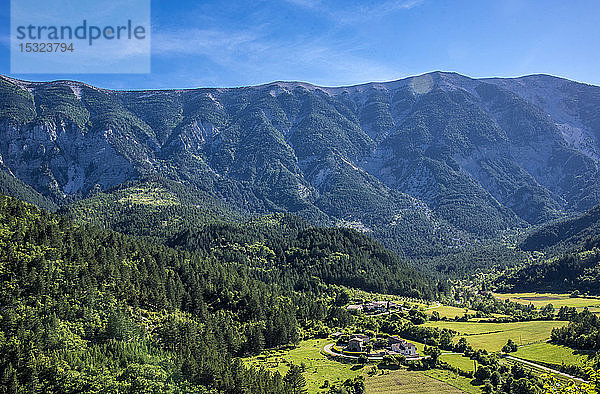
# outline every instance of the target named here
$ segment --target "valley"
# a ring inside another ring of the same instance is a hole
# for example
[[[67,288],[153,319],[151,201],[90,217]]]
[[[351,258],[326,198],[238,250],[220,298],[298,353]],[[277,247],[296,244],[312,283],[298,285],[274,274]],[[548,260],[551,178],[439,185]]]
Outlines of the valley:
[[[366,393],[417,392],[433,392],[437,391],[478,393],[485,392],[483,382],[473,377],[477,368],[485,367],[475,357],[451,350],[443,350],[438,357],[443,364],[437,368],[421,370],[415,368],[407,357],[408,366],[393,364],[379,356],[377,349],[365,359],[359,360],[355,352],[350,357],[340,356],[342,347],[334,346],[333,353],[330,346],[338,341],[337,333],[331,338],[303,340],[297,346],[264,352],[257,356],[245,359],[245,363],[285,375],[293,365],[302,365],[308,392],[330,392],[331,387],[352,387],[359,378],[364,384]],[[569,371],[565,366],[577,367],[582,371],[594,364],[594,352],[579,351],[568,347],[554,344],[550,340],[550,334],[553,328],[566,326],[567,322],[558,320],[525,321],[516,323],[482,322],[477,318],[466,321],[446,317],[446,321],[429,321],[422,326],[450,329],[456,333],[453,342],[456,347],[462,338],[474,348],[484,350],[491,355],[502,354],[497,362],[509,368],[517,364],[526,372],[538,377],[553,372],[559,380],[568,381]],[[531,293],[528,297],[564,299],[561,306],[577,307],[588,303],[594,299],[578,299],[559,294],[550,296]],[[503,348],[509,338],[517,344],[517,351],[505,353]],[[411,337],[411,342],[415,344],[420,355],[425,355],[426,343],[414,341]],[[367,315],[366,319],[376,321],[384,319],[382,315]],[[424,312],[428,311],[426,304],[411,303]],[[377,327],[375,323],[363,322],[363,327]],[[364,331],[358,326],[344,332]],[[547,305],[539,301],[535,307],[541,309]],[[505,298],[516,296],[497,294],[496,296]],[[436,308],[453,308],[439,304]]]

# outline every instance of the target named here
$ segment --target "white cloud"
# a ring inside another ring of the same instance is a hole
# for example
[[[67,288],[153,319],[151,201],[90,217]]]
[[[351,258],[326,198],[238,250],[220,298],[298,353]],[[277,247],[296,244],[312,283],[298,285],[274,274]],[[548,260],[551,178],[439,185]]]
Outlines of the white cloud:
[[[304,37],[293,40],[279,40],[267,37],[260,29],[254,30],[229,32],[217,30],[190,29],[174,31],[155,31],[152,37],[153,54],[166,57],[179,55],[202,56],[232,72],[246,76],[258,83],[273,80],[310,78],[312,83],[339,84],[349,81],[354,82],[366,82],[374,79],[387,80],[395,78],[400,72],[373,60],[357,55],[357,50],[363,44],[350,40],[329,40],[322,38]],[[319,75],[318,80],[313,75]]]
[[[372,19],[377,19],[402,10],[408,10],[422,4],[425,0],[390,0],[373,4],[367,4],[363,3],[356,5],[346,5],[342,8],[333,8],[325,3],[318,0],[286,0],[287,2],[301,7],[306,8],[325,15],[334,22],[340,24],[350,24]]]
[[[235,52],[245,47],[251,46],[255,47],[259,46],[260,35],[250,31],[230,32],[215,30],[190,28],[177,30],[163,31],[154,33],[152,39],[152,48],[154,54],[180,54],[216,56],[221,55],[228,58]]]

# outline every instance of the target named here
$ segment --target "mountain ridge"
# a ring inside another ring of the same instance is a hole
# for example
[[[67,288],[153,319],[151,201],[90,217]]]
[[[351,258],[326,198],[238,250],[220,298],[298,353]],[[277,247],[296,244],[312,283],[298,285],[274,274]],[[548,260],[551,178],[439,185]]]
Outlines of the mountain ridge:
[[[543,73],[526,74],[512,77],[493,76],[495,77],[470,77],[455,71],[449,71],[435,70],[419,74],[407,76],[396,79],[381,81],[374,81],[352,84],[331,86],[315,84],[307,81],[293,80],[277,80],[255,84],[224,87],[213,86],[202,87],[198,87],[147,89],[142,88],[138,89],[126,89],[104,88],[80,81],[71,79],[61,79],[45,81],[34,81],[12,77],[5,74],[0,74],[0,78],[16,83],[36,84],[59,83],[73,83],[100,90],[114,92],[181,92],[193,90],[231,90],[235,89],[267,87],[280,84],[292,86],[302,86],[323,89],[339,89],[392,84],[401,82],[428,75],[436,75],[441,74],[448,75],[452,75],[476,81],[490,82],[507,80],[546,79],[552,79],[571,82],[576,84],[593,87],[600,87],[600,85],[576,80],[561,76]]]
[[[455,73],[435,72],[394,81],[342,87],[322,87],[301,82],[277,82],[249,87],[132,91],[109,90],[71,81],[29,82],[3,77],[0,82],[0,162],[4,169],[61,205],[84,198],[96,190],[103,190],[149,175],[157,175],[209,194],[250,213],[289,212],[297,214],[312,222],[355,227],[372,235],[402,254],[433,254],[497,235],[503,231],[543,223],[573,212],[582,212],[600,202],[600,110],[600,88],[549,76],[535,75],[512,79],[475,79]]]

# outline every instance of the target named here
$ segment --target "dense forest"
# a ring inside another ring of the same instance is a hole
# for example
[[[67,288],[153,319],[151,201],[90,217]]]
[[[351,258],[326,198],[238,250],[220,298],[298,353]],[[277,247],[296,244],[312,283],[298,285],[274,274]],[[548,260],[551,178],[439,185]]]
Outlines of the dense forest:
[[[266,372],[245,368],[237,357],[259,352],[265,348],[294,344],[306,335],[314,335],[321,330],[350,324],[353,317],[335,303],[343,285],[393,292],[410,296],[436,297],[442,286],[411,269],[395,255],[367,237],[348,229],[313,229],[302,220],[289,215],[270,215],[242,224],[213,223],[195,231],[185,231],[172,237],[170,246],[91,225],[73,223],[67,216],[51,214],[9,197],[0,197],[0,305],[0,387],[6,392],[33,391],[69,393],[99,391],[138,392],[148,390],[167,392],[291,392],[286,379]]]
[[[569,324],[563,327],[553,329],[551,336],[553,342],[581,350],[591,350],[596,351],[600,350],[600,320],[597,315],[593,314],[589,310],[585,309],[583,311],[571,313],[569,317]]]
[[[236,209],[200,190],[186,187],[179,183],[157,176],[147,176],[140,180],[120,185],[103,192],[97,191],[86,198],[61,207],[57,213],[68,216],[78,223],[90,224],[122,233],[150,238],[154,240],[163,241],[186,229],[201,226],[208,223],[223,221],[241,221],[248,216],[247,212]]]
[[[245,223],[218,223],[184,231],[170,240],[171,246],[204,253],[211,253],[221,261],[236,263],[249,268],[254,276],[267,283],[278,283],[282,286],[299,291],[318,292],[319,287],[330,284],[340,285],[380,293],[405,295],[410,297],[431,299],[448,290],[444,280],[434,281],[410,266],[396,255],[371,238],[351,229],[339,228],[312,228],[304,220],[288,214],[275,214],[260,217]]]
[[[496,285],[499,291],[510,291],[567,292],[588,293],[594,295],[600,295],[600,236],[591,236],[580,241],[577,247],[571,249],[558,256],[527,265],[515,270],[508,270],[496,280]]]
[[[99,391],[141,392],[148,389],[166,392],[202,392],[207,389],[231,392],[287,392],[285,382],[278,376],[245,368],[232,357],[274,346],[297,342],[300,338],[299,317],[305,325],[311,319],[327,320],[331,307],[296,293],[282,292],[276,287],[251,279],[243,269],[218,262],[214,259],[142,241],[110,231],[87,226],[75,226],[66,218],[49,214],[11,198],[0,197],[0,278],[3,284],[0,290],[0,373],[4,392],[40,391],[69,393]]]
[[[557,248],[559,250],[571,246],[575,246],[591,236],[600,234],[600,205],[599,205],[576,217],[564,220],[560,220],[543,226],[530,234],[521,242],[520,247],[524,250],[532,251]]]
[[[48,198],[39,193],[30,186],[2,170],[2,164],[0,160],[0,194],[4,195],[8,195],[19,199],[51,212],[58,210],[58,205]]]

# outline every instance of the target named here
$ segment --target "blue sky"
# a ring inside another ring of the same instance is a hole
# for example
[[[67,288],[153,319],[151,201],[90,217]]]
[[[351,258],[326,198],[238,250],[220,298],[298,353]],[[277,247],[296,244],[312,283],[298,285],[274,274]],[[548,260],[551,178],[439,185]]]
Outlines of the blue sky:
[[[600,1],[529,1],[521,0],[475,1],[393,0],[371,1],[280,0],[276,1],[206,1],[200,0],[152,1],[152,73],[139,75],[115,74],[35,74],[11,75],[9,49],[9,0],[2,0],[0,31],[0,73],[30,80],[75,79],[102,87],[119,89],[178,88],[251,85],[278,80],[297,80],[332,86],[391,80],[435,70],[454,71],[474,77],[515,76],[536,73],[546,73],[600,85]]]

